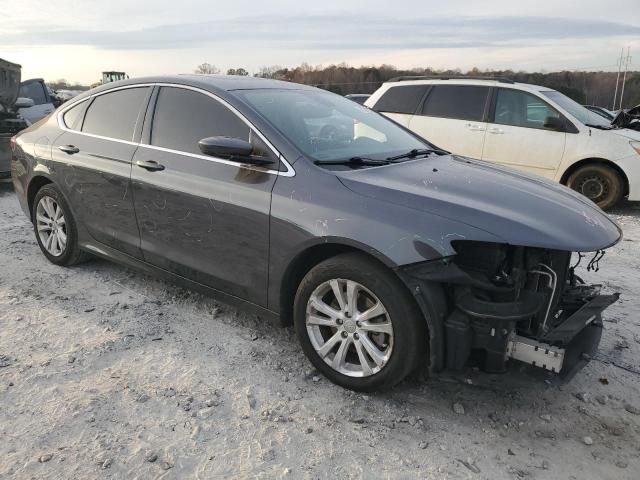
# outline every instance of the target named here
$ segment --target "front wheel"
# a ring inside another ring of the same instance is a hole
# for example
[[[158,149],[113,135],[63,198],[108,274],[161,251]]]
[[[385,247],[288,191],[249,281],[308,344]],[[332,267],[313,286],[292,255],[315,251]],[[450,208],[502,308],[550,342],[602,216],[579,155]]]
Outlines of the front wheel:
[[[327,260],[314,267],[305,277],[298,288],[294,305],[294,321],[297,335],[306,355],[315,367],[334,383],[353,390],[370,391],[391,387],[404,379],[417,365],[427,346],[425,321],[411,296],[397,277],[385,267],[359,254],[343,254]]]
[[[619,202],[623,195],[623,183],[622,179],[616,170],[606,165],[593,164],[581,167],[571,174],[567,181],[567,186],[582,194],[591,200],[604,210],[609,209]]]

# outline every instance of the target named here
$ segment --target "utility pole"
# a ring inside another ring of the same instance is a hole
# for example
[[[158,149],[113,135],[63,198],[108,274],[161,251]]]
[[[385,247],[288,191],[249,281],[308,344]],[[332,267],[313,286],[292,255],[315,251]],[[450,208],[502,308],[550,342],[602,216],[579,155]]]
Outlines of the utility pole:
[[[625,59],[625,69],[622,82],[619,109],[622,109],[622,104],[624,91],[626,76],[631,60],[630,51],[630,47],[628,47],[627,50],[627,55]]]
[[[617,97],[618,86],[619,82],[620,73],[622,65],[624,52],[624,48],[621,49],[621,54],[619,58],[617,63],[618,65],[618,69],[615,88],[614,97],[611,109],[612,111],[615,110],[615,106]]]

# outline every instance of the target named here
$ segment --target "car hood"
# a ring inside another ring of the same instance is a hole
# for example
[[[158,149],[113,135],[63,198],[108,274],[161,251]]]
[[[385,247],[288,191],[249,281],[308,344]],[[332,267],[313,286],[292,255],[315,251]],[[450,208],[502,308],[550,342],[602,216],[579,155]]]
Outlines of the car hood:
[[[11,110],[17,99],[19,93],[21,73],[21,66],[4,60],[0,58],[0,106],[2,106],[5,111]]]
[[[640,141],[640,132],[629,128],[616,128],[611,130],[607,130],[607,131],[631,140]]]
[[[622,233],[618,225],[588,199],[565,187],[536,176],[531,176],[489,163],[456,156],[433,156],[386,166],[336,172],[339,179],[346,187],[359,194],[390,202],[466,224],[485,231],[513,245],[586,252],[606,248],[620,240]]]

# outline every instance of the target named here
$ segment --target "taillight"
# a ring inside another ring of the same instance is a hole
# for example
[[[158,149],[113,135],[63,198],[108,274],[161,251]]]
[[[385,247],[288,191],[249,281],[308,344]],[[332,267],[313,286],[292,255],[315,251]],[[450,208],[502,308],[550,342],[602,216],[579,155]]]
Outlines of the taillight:
[[[17,135],[14,135],[10,140],[10,146],[12,150],[13,151],[17,145]]]

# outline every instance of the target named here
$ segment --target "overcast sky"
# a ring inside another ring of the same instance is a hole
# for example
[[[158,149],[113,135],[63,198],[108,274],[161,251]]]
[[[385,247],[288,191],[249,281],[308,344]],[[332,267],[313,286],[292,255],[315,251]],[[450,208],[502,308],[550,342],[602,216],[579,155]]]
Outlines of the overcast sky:
[[[294,66],[306,61],[313,65],[346,62],[353,65],[388,63],[403,68],[421,67],[469,69],[473,67],[541,71],[568,69],[615,70],[621,47],[631,46],[633,68],[640,68],[640,0],[530,0],[452,0],[448,1],[414,0],[323,0],[316,2],[295,0],[0,0],[0,57],[23,65],[23,78],[40,77],[92,83],[99,79],[103,70],[124,70],[131,76],[192,72],[197,65],[206,61],[221,68],[244,67],[251,72],[268,65]]]

